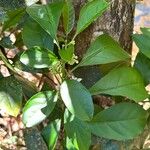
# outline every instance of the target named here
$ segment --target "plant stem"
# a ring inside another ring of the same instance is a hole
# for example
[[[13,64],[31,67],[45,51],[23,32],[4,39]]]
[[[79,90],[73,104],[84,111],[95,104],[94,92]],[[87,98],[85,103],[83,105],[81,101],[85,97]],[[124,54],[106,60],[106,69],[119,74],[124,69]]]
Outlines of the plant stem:
[[[80,65],[80,64],[76,65],[71,71],[72,72],[77,69]]]
[[[0,57],[4,63],[13,73],[18,74],[14,68],[13,67],[5,56],[2,52],[0,48]]]

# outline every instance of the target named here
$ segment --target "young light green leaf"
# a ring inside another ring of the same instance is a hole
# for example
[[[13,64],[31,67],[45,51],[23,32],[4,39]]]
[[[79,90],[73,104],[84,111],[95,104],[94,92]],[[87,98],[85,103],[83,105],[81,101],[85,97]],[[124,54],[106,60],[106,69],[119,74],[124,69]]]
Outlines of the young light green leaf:
[[[147,86],[150,82],[150,59],[143,54],[139,52],[136,57],[135,61],[134,62],[134,66],[142,75]]]
[[[64,61],[68,62],[72,60],[74,52],[74,45],[69,45],[65,50],[65,48],[60,50],[59,53],[59,54]]]
[[[20,83],[12,76],[8,76],[10,77],[1,78],[0,81],[0,109],[4,109],[8,114],[16,117],[19,114],[21,106],[22,106],[22,87]]]
[[[57,3],[52,3],[45,5],[34,5],[27,8],[27,13],[36,21],[37,21],[44,30],[51,35],[51,37],[55,39],[56,37],[57,31],[59,20],[63,6],[63,2],[55,2]]]
[[[147,118],[147,113],[140,105],[132,103],[121,103],[113,106],[108,109],[102,111],[95,116],[91,122],[89,122],[89,128],[90,128],[92,133],[98,136],[103,137],[108,139],[121,140],[133,139],[143,131],[146,124]]]
[[[23,28],[22,35],[24,43],[28,48],[30,48],[34,46],[39,46],[50,50],[53,51],[54,43],[53,45],[53,40],[49,34],[34,20],[30,17],[29,17],[25,24]],[[34,38],[31,38],[32,37]]]
[[[7,16],[8,14],[8,18],[6,22],[4,22],[3,29],[4,30],[5,30],[17,24],[23,16],[25,13],[25,9],[24,8],[20,8],[15,10],[9,11],[8,10]]]
[[[88,131],[88,125],[84,122],[77,118],[72,116],[68,111],[65,111],[65,130],[68,138],[72,141],[73,141],[72,143],[77,146],[74,146],[80,150],[88,150],[90,146],[91,142],[91,133],[89,129]]]
[[[79,150],[77,142],[77,139],[75,138],[70,139],[69,137],[66,137],[66,149],[69,150]]]
[[[95,20],[100,16],[102,15],[104,11],[108,8],[108,3],[104,0],[94,0],[90,2],[89,2],[85,5],[83,7],[80,12],[79,19],[77,24],[77,28],[76,35],[83,31],[86,28]]]
[[[147,98],[148,96],[144,86],[144,82],[143,79],[140,74],[136,69],[129,67],[122,67],[115,69],[102,78],[90,88],[90,91],[93,95],[102,93],[105,94],[121,96],[124,96],[137,102],[141,101]]]
[[[20,61],[24,64],[34,68],[40,69],[41,68],[48,68],[54,65],[58,62],[58,60],[53,53],[45,49],[43,49],[39,47],[35,46],[37,47],[34,47],[24,52],[20,57]]]
[[[50,114],[54,108],[57,101],[58,95],[56,92],[52,91],[43,91],[45,92],[40,92],[31,97],[26,104],[23,110],[23,123],[24,123],[26,127],[31,127],[35,125],[40,123],[41,122],[45,119],[46,119],[46,117],[50,115]]]
[[[119,45],[116,41],[115,41],[109,36],[105,34],[104,34],[102,35],[101,35],[92,43],[90,47],[87,51],[79,65],[80,66],[86,66],[90,65],[105,64],[115,62],[126,60],[130,58],[130,57],[127,52],[124,51]]]
[[[56,143],[58,138],[61,125],[61,120],[58,119],[52,122],[42,130],[42,135],[44,139],[47,144],[49,150],[54,150],[55,148]]]
[[[63,82],[60,88],[60,91],[61,97],[66,106],[70,112],[78,118],[82,120],[91,120],[92,116],[93,118],[94,108],[91,95],[90,94],[86,88],[79,82],[74,80],[67,80]]]
[[[134,34],[133,37],[133,39],[138,47],[140,52],[141,52],[146,56],[149,58],[150,58],[150,41],[149,43],[150,39],[150,36],[149,36],[142,34]]]
[[[72,0],[65,0],[64,6],[63,9],[63,24],[66,34],[69,34],[72,29],[73,29],[75,18],[75,13],[74,8],[72,2]]]

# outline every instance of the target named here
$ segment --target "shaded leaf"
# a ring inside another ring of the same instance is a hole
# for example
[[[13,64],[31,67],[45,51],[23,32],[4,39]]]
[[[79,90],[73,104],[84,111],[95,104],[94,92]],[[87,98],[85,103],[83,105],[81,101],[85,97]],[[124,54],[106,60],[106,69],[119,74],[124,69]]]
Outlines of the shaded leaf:
[[[66,34],[69,34],[72,29],[73,29],[75,18],[75,14],[74,7],[72,3],[72,0],[65,0],[64,6],[63,9],[63,14],[62,12],[63,16],[63,24]]]
[[[116,69],[115,69],[102,78],[94,85],[90,88],[90,92],[94,95],[102,93],[105,94],[123,96],[128,97],[128,98],[138,102],[139,101],[146,99],[148,96],[148,95],[145,89],[143,80],[141,76],[137,70],[133,68],[129,67],[121,67]]]
[[[134,34],[133,37],[133,39],[138,47],[140,52],[141,52],[146,56],[149,58],[150,58],[150,41],[149,43],[150,39],[150,36],[149,36],[142,34]]]
[[[102,35],[101,35],[92,43],[90,47],[87,51],[79,65],[80,66],[86,66],[90,65],[105,64],[115,62],[126,60],[130,58],[130,57],[127,52],[124,51],[119,45],[116,41],[115,41],[109,36],[105,34],[104,34]]]
[[[10,77],[1,78],[0,81],[0,109],[4,109],[8,114],[16,117],[19,113],[22,105],[22,88],[20,84],[13,76],[8,76]]]
[[[136,67],[138,71],[139,69],[139,71],[142,75],[146,84],[146,85],[150,83],[150,59],[143,54],[142,53],[138,53],[135,60],[134,65],[135,69]]]
[[[26,23],[23,28],[22,35],[24,43],[28,48],[30,48],[34,46],[39,46],[50,50],[53,51],[53,49],[54,43],[53,45],[53,40],[49,34],[44,30],[43,29],[38,23],[31,18],[29,18],[26,22]],[[34,38],[31,38],[32,37]]]
[[[80,12],[79,19],[77,25],[77,29],[76,34],[78,34],[84,30],[86,28],[95,20],[100,16],[101,16],[104,11],[108,8],[108,3],[104,0],[94,0],[90,2],[89,1],[86,5],[85,4],[82,8]]]
[[[78,118],[82,120],[90,120],[92,117],[94,112],[94,108],[91,95],[90,94],[86,88],[79,82],[74,80],[67,80],[63,82],[60,88],[60,93],[63,101],[70,112]]]
[[[37,124],[38,124],[43,121],[46,117],[50,115],[50,114],[54,108],[57,101],[58,96],[56,92],[52,91],[42,91],[44,92],[40,92],[31,97],[28,101],[24,107],[23,112],[23,123],[24,123],[26,127],[31,127]]]
[[[113,106],[108,109],[102,111],[95,116],[91,122],[89,122],[89,128],[90,128],[92,133],[98,136],[103,137],[109,139],[122,140],[133,139],[143,131],[146,124],[147,118],[147,113],[142,107],[137,104],[131,103],[121,103]]]
[[[55,147],[59,134],[61,124],[61,120],[58,119],[52,122],[48,125],[42,130],[42,135],[47,144],[47,145],[49,149],[49,150],[53,150]]]
[[[7,14],[8,18],[6,22],[4,22],[3,29],[4,30],[5,30],[17,24],[18,22],[19,24],[19,22],[25,13],[25,9],[23,8],[19,8],[19,9],[8,11]]]
[[[52,3],[45,5],[34,5],[27,8],[27,13],[36,21],[37,21],[44,30],[51,35],[51,37],[55,39],[56,37],[57,29],[59,21],[59,20],[63,6],[63,3],[61,2],[55,2],[57,3]]]
[[[35,46],[37,47],[34,47],[26,51],[21,55],[20,60],[22,63],[31,67],[39,69],[42,68],[48,68],[54,65],[58,62],[58,60],[53,53],[45,49],[43,49],[39,47]]]

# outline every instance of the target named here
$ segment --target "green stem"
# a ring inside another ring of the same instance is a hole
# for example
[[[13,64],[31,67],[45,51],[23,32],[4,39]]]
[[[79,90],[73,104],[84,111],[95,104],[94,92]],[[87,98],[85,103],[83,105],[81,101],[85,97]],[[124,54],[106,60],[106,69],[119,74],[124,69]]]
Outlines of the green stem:
[[[80,63],[74,67],[71,71],[72,72],[77,69],[80,65]]]
[[[5,56],[2,52],[0,48],[0,57],[4,63],[13,73],[17,73],[15,69],[13,67]]]

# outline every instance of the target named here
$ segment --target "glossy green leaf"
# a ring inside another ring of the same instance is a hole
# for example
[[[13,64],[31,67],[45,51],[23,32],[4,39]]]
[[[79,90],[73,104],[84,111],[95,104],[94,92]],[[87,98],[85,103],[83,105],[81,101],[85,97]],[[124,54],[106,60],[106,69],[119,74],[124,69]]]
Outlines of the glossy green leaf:
[[[60,93],[63,101],[70,112],[78,118],[82,120],[89,120],[93,117],[94,109],[94,108],[91,95],[90,94],[86,88],[79,82],[75,80],[67,80],[63,82],[60,88]]]
[[[49,34],[44,30],[43,29],[38,23],[31,18],[29,18],[26,22],[23,28],[22,35],[24,43],[28,48],[30,48],[34,46],[39,46],[50,50],[53,51],[53,49],[54,43],[53,45],[53,40]],[[32,39],[30,38],[33,37]]]
[[[36,21],[37,21],[44,30],[51,35],[51,37],[55,39],[56,37],[57,29],[59,21],[59,20],[63,6],[63,3],[61,2],[55,2],[57,3],[52,3],[45,5],[34,5],[30,7],[27,8],[27,13]]]
[[[34,47],[24,52],[20,57],[20,61],[24,64],[34,68],[40,69],[41,68],[48,68],[56,64],[58,61],[54,54],[51,52],[45,49],[43,49],[39,47],[35,46],[37,47]]]
[[[9,11],[8,10],[7,16],[8,14],[8,19],[7,20],[4,24],[3,26],[3,30],[5,30],[17,24],[23,16],[25,13],[25,9],[24,8],[20,8],[15,10]]]
[[[146,124],[147,118],[147,113],[142,107],[137,104],[131,103],[121,103],[113,106],[108,109],[102,111],[95,116],[91,122],[89,122],[89,128],[90,128],[92,133],[98,136],[103,137],[109,139],[122,140],[133,139],[143,131]]]
[[[79,19],[77,25],[77,29],[76,34],[78,34],[84,30],[86,28],[95,20],[100,16],[102,15],[104,11],[108,8],[108,3],[104,0],[94,0],[90,2],[89,2],[85,5],[83,7],[80,12]]]
[[[61,120],[58,119],[52,122],[42,130],[42,135],[44,139],[45,140],[49,150],[54,150],[55,148],[56,143],[58,138],[61,125]]]
[[[63,24],[66,34],[69,34],[72,29],[73,29],[75,18],[75,14],[74,7],[72,1],[73,0],[65,0],[64,6],[63,9]]]
[[[146,85],[150,83],[150,59],[143,54],[142,53],[138,53],[135,60],[134,65],[134,66],[142,75],[146,84]]]
[[[105,34],[104,34],[102,35],[101,35],[92,43],[90,47],[87,51],[79,65],[80,66],[86,66],[90,65],[105,64],[115,62],[126,60],[130,58],[130,57],[127,52],[124,51],[119,45],[116,41],[115,41],[109,36]]]
[[[147,98],[148,96],[148,95],[145,89],[144,84],[143,78],[142,78],[140,73],[135,69],[130,67],[122,67],[115,69],[102,78],[90,88],[90,92],[94,95],[103,93],[104,94],[115,95],[128,97],[128,98],[138,102]]]
[[[22,87],[20,83],[12,76],[8,76],[10,77],[1,78],[0,81],[0,109],[4,109],[8,114],[16,117],[19,113],[22,105]]]
[[[24,123],[26,127],[31,127],[35,125],[40,123],[41,122],[45,119],[46,119],[46,117],[50,115],[50,114],[54,108],[57,101],[58,95],[56,92],[52,91],[43,91],[45,92],[40,92],[31,97],[28,101],[24,107],[23,112],[23,123]]]
[[[140,52],[141,52],[146,56],[149,58],[150,58],[150,41],[149,43],[150,39],[150,36],[149,36],[142,34],[134,34],[133,37],[133,39],[138,47]]]
[[[88,127],[86,123],[73,116],[68,113],[70,112],[65,111],[65,130],[67,135],[70,140],[71,138],[72,143],[77,146],[74,147],[79,148],[79,150],[88,150],[90,146],[91,142],[91,133],[89,129],[88,131]]]
[[[59,54],[63,60],[65,60],[67,62],[71,61],[73,57],[74,51],[74,45],[69,45],[65,50],[65,48],[60,50],[59,53]]]

